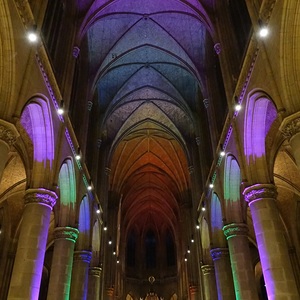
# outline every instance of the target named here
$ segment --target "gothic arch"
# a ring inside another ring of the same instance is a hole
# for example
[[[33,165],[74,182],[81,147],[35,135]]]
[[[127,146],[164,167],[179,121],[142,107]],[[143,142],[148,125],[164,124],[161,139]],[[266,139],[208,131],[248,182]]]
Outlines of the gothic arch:
[[[227,155],[225,160],[224,181],[224,195],[226,215],[226,222],[242,222],[241,212],[240,193],[240,185],[241,181],[240,168],[236,159],[231,155]]]
[[[73,162],[71,158],[68,158],[62,165],[59,174],[58,182],[60,191],[59,212],[59,221],[58,219],[59,226],[70,226],[75,227],[75,215],[76,193],[76,182],[75,175],[74,166]]]
[[[30,152],[32,146],[32,170],[31,187],[45,187],[52,188],[52,186],[47,187],[47,184],[51,184],[52,180],[50,179],[52,164],[55,156],[54,149],[54,138],[52,120],[50,109],[48,102],[40,97],[33,97],[24,108],[21,115],[20,122],[26,133],[32,145],[26,145]]]
[[[89,200],[87,196],[84,196],[80,204],[79,213],[79,221],[78,225],[79,235],[77,243],[77,250],[83,250],[88,249],[89,245],[90,235],[91,226],[90,222],[91,218],[90,217],[91,213],[90,212],[90,205]]]
[[[211,201],[211,208],[210,210],[211,222],[212,242],[215,248],[216,247],[225,247],[226,243],[222,228],[223,228],[223,216],[221,204],[220,200],[216,193],[213,193]]]
[[[202,253],[202,257],[204,264],[211,264],[212,261],[210,253],[210,237],[208,224],[205,218],[202,218],[201,223],[201,227],[200,225],[201,231],[201,237]]]
[[[244,150],[246,158],[246,172],[248,172],[249,179],[247,180],[253,183],[266,182],[271,182],[272,175],[273,163],[271,164],[272,168],[268,167],[267,161],[267,157],[270,151],[269,146],[267,143],[267,135],[271,132],[272,126],[277,117],[277,111],[275,105],[265,93],[257,91],[249,95],[246,107],[244,127]]]

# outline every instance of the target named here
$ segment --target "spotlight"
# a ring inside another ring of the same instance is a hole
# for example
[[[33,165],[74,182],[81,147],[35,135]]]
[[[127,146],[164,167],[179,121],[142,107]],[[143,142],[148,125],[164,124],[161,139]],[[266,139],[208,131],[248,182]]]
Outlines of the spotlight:
[[[30,43],[36,43],[38,41],[37,26],[35,25],[33,25],[30,30],[29,30],[27,34],[27,38]]]
[[[197,224],[196,227],[197,230],[201,229],[200,228],[199,224]]]
[[[114,247],[113,254],[114,255],[116,255],[116,249]]]
[[[120,261],[118,257],[116,263],[117,261],[117,263],[118,265]]]
[[[107,231],[107,225],[105,221],[103,229],[105,231]]]
[[[108,243],[110,246],[112,243],[111,237],[110,236]]]
[[[235,106],[235,110],[238,111],[242,110],[241,109],[241,105],[240,104],[236,104]]]
[[[87,188],[90,192],[92,189],[92,182],[90,178],[89,184]]]
[[[96,212],[98,214],[100,214],[101,210],[100,212],[100,208],[98,204]]]
[[[81,158],[81,154],[80,147],[78,147],[77,152],[75,156],[76,161],[77,160],[80,160]]]
[[[191,243],[194,243],[194,238],[192,234],[191,237]]]
[[[187,256],[185,254],[184,261],[187,262]]]
[[[187,249],[187,253],[190,254],[190,251],[191,253],[189,246]]]
[[[202,209],[202,211],[206,211],[205,204],[203,200],[202,205],[201,211]],[[199,225],[198,224],[198,226],[199,226]]]
[[[63,115],[64,113],[64,102],[65,101],[61,100],[59,106],[58,110],[57,108],[57,112],[59,115]]]
[[[259,30],[259,36],[263,38],[266,37],[269,33],[268,27],[265,25],[261,19],[258,20],[258,21],[260,29]]]
[[[213,183],[210,183],[209,186],[211,189],[214,187]]]

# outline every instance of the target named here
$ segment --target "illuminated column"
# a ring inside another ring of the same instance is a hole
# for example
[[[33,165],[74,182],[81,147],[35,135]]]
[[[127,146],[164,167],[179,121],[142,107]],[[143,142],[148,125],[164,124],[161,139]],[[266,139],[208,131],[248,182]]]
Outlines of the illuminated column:
[[[204,299],[207,300],[217,300],[218,298],[217,294],[215,277],[214,268],[212,265],[202,265],[201,268],[203,276],[204,294]]]
[[[14,125],[2,120],[0,120],[0,183],[2,177],[5,166],[6,163],[8,158],[8,154],[10,150],[10,147],[14,144],[16,140],[19,135]]]
[[[247,234],[248,232],[248,228],[246,224],[240,223],[231,223],[233,224],[225,225],[223,228],[224,233],[228,241],[228,245],[230,256],[231,266],[232,272],[235,291],[236,299],[240,299],[247,300],[245,299],[253,300],[258,299],[258,294],[256,289],[255,280],[254,269],[252,265],[251,256],[249,247],[249,243]]]
[[[189,289],[190,296],[190,300],[198,300],[198,290],[197,286],[190,286]]]
[[[74,250],[75,242],[78,236],[79,231],[75,228],[69,227],[57,227],[54,231],[54,236],[55,236],[53,256],[52,261],[50,277],[48,291],[47,300],[64,299],[69,299],[73,259]]]
[[[99,267],[90,267],[89,270],[88,289],[88,300],[99,300],[100,294],[100,281],[101,273],[102,269]]]
[[[232,272],[230,262],[229,254],[229,250],[226,248],[215,248],[211,250],[211,255],[213,259],[215,272],[217,289],[218,293],[218,300],[220,300],[235,299],[234,284],[233,286]]]
[[[71,288],[70,297],[71,300],[86,300],[87,298],[88,280],[88,274],[89,266],[91,259],[92,255],[90,251],[86,251],[82,250],[83,251],[76,251],[74,252],[74,256],[72,274]]]
[[[109,300],[113,300],[114,293],[114,289],[115,288],[111,287],[106,289],[108,298]]]
[[[13,270],[9,291],[8,299],[29,300],[37,300],[39,296],[40,285],[42,273],[48,233],[51,211],[56,201],[57,197],[55,193],[49,190],[43,189],[28,189],[25,194],[25,207],[23,213],[19,239]]]
[[[259,252],[266,287],[269,300],[294,299],[300,299],[295,280],[289,256],[289,254],[279,213],[275,201],[277,194],[276,187],[272,184],[256,184],[245,189],[243,193],[246,199],[249,203]]]

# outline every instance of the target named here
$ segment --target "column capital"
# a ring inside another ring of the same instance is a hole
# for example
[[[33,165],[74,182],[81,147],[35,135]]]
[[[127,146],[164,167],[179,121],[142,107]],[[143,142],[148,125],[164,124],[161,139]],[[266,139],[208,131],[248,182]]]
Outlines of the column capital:
[[[201,268],[202,272],[205,277],[205,275],[209,275],[213,273],[214,273],[214,266],[212,265],[202,265]]]
[[[190,294],[193,295],[197,294],[198,290],[198,287],[194,285],[190,285],[189,288]]]
[[[297,113],[292,115],[285,118],[280,126],[279,130],[281,131],[284,138],[289,140],[295,135],[298,133],[300,133],[300,115],[298,111]]]
[[[73,260],[76,261],[82,261],[88,263],[90,263],[92,256],[92,255],[91,251],[88,251],[82,250],[80,251],[76,251],[74,252],[74,256]]]
[[[56,227],[54,230],[54,236],[55,240],[62,239],[71,241],[75,243],[78,237],[79,231],[78,229],[71,227]]]
[[[245,199],[248,203],[262,199],[267,198],[276,199],[277,195],[277,192],[276,187],[274,184],[256,184],[246,188],[245,189],[243,192]]]
[[[114,292],[114,288],[112,287],[110,287],[106,289],[107,293],[108,296],[111,297],[113,296]]]
[[[15,143],[17,138],[18,138],[19,134],[17,130],[14,125],[10,123],[3,120],[0,120],[0,139],[2,140],[10,146],[11,146]]]
[[[56,193],[50,190],[44,189],[45,188],[40,188],[38,189],[28,189],[26,190],[24,200],[25,198],[25,205],[34,203],[36,204],[40,204],[48,206],[52,209],[56,203],[57,197]]]
[[[219,260],[224,257],[228,257],[229,255],[229,249],[227,248],[214,248],[210,251],[213,261],[215,261]]]
[[[90,267],[89,270],[89,275],[96,277],[100,277],[101,276],[102,268],[100,267]]]
[[[226,225],[223,228],[224,235],[226,236],[227,240],[233,237],[240,236],[246,236],[247,238],[248,231],[248,227],[246,224],[242,223],[234,223]]]

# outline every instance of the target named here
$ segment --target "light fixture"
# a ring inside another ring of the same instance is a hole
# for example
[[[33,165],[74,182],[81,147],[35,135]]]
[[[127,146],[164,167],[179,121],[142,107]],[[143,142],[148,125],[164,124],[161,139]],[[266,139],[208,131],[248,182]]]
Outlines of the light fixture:
[[[120,261],[118,256],[116,263],[117,262],[118,265]]]
[[[57,110],[57,112],[59,115],[63,115],[64,113],[64,102],[65,101],[61,100],[59,106]]]
[[[110,246],[112,243],[111,237],[110,236],[108,243]]]
[[[204,201],[202,203],[202,208],[201,209],[202,211],[206,211],[206,209]],[[199,226],[199,225],[198,224],[198,226]]]
[[[199,224],[197,224],[196,227],[197,230],[201,229],[200,228]]]
[[[116,255],[116,249],[114,247],[113,251],[113,255]]]
[[[81,158],[81,154],[80,147],[78,147],[75,157],[76,160],[80,160]]]
[[[220,151],[220,156],[224,157],[226,153],[225,154],[224,148],[222,143],[220,146],[221,150]]]
[[[191,237],[191,243],[194,243],[194,238],[192,234]]]
[[[27,34],[27,38],[30,43],[36,43],[38,40],[37,27],[38,26],[34,25],[28,30]]]
[[[241,109],[242,108],[240,102],[239,104],[239,100],[237,96],[234,97],[235,101],[235,111],[240,111]]]
[[[185,254],[184,261],[187,262],[187,256]]]
[[[100,214],[101,210],[100,212],[100,207],[98,203],[96,213],[99,214]]]
[[[258,20],[259,26],[259,36],[263,38],[267,36],[269,33],[268,27],[264,23],[261,19]]]
[[[107,231],[107,225],[105,221],[103,229],[105,231]]]
[[[187,249],[187,253],[190,254],[190,251],[191,253],[189,246]]]
[[[90,178],[89,184],[87,188],[90,192],[92,189],[92,182]]]
[[[214,187],[213,183],[210,183],[209,186],[211,189]]]

